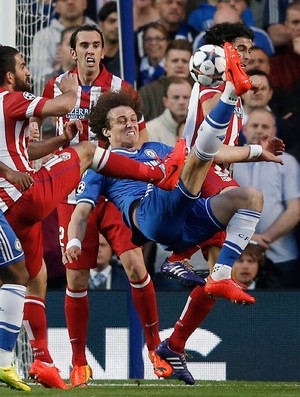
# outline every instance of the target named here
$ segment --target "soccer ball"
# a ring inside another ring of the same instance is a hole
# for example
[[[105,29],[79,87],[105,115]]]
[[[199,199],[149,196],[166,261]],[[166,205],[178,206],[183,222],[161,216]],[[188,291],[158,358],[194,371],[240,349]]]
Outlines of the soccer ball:
[[[215,45],[204,45],[197,49],[190,59],[189,68],[191,76],[195,81],[205,86],[216,87],[224,83],[225,79],[225,71],[226,65],[225,54],[223,48]]]

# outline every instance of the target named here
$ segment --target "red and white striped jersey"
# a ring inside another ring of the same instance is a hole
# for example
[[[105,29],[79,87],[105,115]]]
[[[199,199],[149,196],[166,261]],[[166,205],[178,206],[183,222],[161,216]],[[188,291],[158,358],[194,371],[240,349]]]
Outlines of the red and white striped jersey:
[[[88,119],[87,117],[93,105],[94,105],[101,94],[106,91],[111,90],[117,91],[124,87],[128,87],[129,83],[114,75],[107,71],[104,65],[100,65],[100,72],[97,78],[93,84],[93,86],[83,86],[79,80],[79,84],[76,104],[70,113],[62,117],[57,117],[56,131],[57,135],[61,135],[63,132],[63,124],[71,119],[80,119],[83,124],[83,131],[81,134],[77,134],[71,142],[66,145],[75,144],[80,141],[93,140],[96,136],[90,129],[88,125]],[[66,73],[52,78],[46,85],[43,95],[48,98],[52,98],[62,94],[55,82],[58,81],[58,83],[67,72]],[[140,130],[146,127],[144,120],[140,120]],[[78,69],[75,69],[72,73],[78,74]],[[95,144],[98,144],[95,139]]]
[[[199,84],[195,83],[193,87],[190,100],[188,113],[183,136],[186,140],[187,147],[192,147],[194,144],[197,136],[197,132],[199,127],[203,121],[204,117],[202,109],[202,105],[206,100],[211,99],[214,95],[224,92],[225,84],[215,88],[206,87]],[[239,133],[242,127],[242,122],[243,112],[242,108],[241,99],[239,98],[234,110],[230,123],[227,130],[226,137],[224,143],[228,145],[233,146],[237,145]]]
[[[30,163],[27,149],[29,136],[29,119],[31,116],[40,117],[42,109],[48,98],[37,97],[28,92],[10,92],[0,87],[0,160],[12,169],[30,173],[35,172]],[[13,185],[5,179],[0,176],[0,209],[4,212],[17,200],[21,197],[22,193]]]

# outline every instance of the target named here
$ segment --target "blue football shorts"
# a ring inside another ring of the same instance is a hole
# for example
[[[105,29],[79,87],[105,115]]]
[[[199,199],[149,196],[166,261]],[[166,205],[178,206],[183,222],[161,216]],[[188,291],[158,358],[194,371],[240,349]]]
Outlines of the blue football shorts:
[[[0,267],[5,267],[20,261],[24,259],[24,253],[20,241],[7,221],[2,211],[0,211]]]
[[[191,195],[186,189],[181,181],[178,185],[173,191],[165,191],[152,185],[141,200],[136,212],[136,220],[140,231],[150,240],[158,242],[163,245],[165,249],[172,250],[179,252],[201,243],[205,241],[217,232],[226,228],[220,223],[213,214],[210,204],[211,198],[204,199]]]

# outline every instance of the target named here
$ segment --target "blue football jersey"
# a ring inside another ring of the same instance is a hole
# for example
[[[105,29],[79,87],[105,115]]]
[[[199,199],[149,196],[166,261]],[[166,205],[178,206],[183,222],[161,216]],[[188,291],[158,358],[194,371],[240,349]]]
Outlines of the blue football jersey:
[[[129,214],[130,206],[134,201],[142,198],[147,191],[148,183],[140,181],[135,181],[131,180],[110,178],[97,173],[89,168],[84,174],[76,192],[76,201],[89,203],[90,205],[95,206],[100,195],[104,196],[110,201],[114,203],[124,214],[126,222],[130,225],[130,218]],[[161,159],[162,159],[173,150],[173,148],[158,142],[147,142],[139,149],[133,151],[122,148],[112,149],[113,152],[126,156],[143,163],[151,165],[157,165]]]

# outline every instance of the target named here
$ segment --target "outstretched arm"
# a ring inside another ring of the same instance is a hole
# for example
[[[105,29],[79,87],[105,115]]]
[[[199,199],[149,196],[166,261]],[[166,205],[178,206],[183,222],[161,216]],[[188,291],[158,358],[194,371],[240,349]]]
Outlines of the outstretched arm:
[[[284,145],[283,141],[277,138],[274,138],[270,140],[265,140],[259,141],[260,145],[250,145],[241,147],[237,146],[233,146],[223,145],[215,156],[214,161],[216,163],[225,163],[262,161],[273,162],[283,164],[282,158],[276,157],[284,152]],[[257,156],[255,156],[255,151],[251,151],[251,147],[255,149],[256,146],[261,146],[261,150]]]
[[[88,219],[89,215],[94,208],[88,203],[81,202],[76,205],[75,211],[74,209],[68,228],[68,241],[65,252],[63,255],[63,263],[72,263],[73,259],[77,260],[77,259],[81,254],[81,243],[85,237]]]

